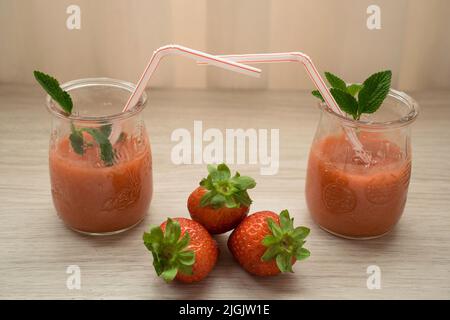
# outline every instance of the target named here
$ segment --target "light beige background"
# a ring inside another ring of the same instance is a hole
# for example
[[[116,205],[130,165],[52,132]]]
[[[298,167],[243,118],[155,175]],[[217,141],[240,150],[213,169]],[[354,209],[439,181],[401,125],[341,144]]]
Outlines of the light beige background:
[[[0,298],[55,298],[106,299],[110,298],[171,299],[350,299],[450,299],[450,170],[450,58],[450,0],[331,0],[327,1],[263,0],[134,0],[0,0]],[[167,59],[149,84],[174,90],[153,90],[151,97],[151,109],[147,107],[143,114],[152,141],[155,189],[151,207],[145,221],[130,232],[107,238],[87,238],[68,231],[57,217],[52,204],[47,165],[50,116],[43,111],[44,91],[33,81],[32,70],[39,69],[53,74],[62,81],[83,77],[106,76],[136,81],[152,53],[157,47],[169,43],[178,43],[214,53],[256,52],[302,50],[313,58],[321,71],[328,70],[341,74],[349,81],[359,81],[380,68],[391,68],[394,73],[394,87],[410,91],[423,109],[413,133],[413,173],[405,212],[399,225],[385,237],[366,242],[347,241],[327,234],[312,222],[303,197],[308,153],[319,114],[310,109],[315,100],[308,92],[267,90],[202,90],[209,88],[311,89],[312,85],[302,69],[292,64],[264,67],[263,79],[254,79],[207,67],[198,67],[191,60]],[[176,128],[192,128],[193,120],[204,120],[204,128],[280,128],[280,173],[275,176],[258,176],[258,166],[244,166],[238,170],[258,179],[258,187],[251,193],[255,201],[251,211],[289,209],[297,224],[312,227],[308,245],[313,257],[295,265],[295,274],[268,279],[258,279],[249,275],[235,263],[226,247],[226,234],[217,238],[222,254],[216,268],[206,280],[191,286],[167,285],[155,276],[150,255],[142,244],[142,232],[152,224],[158,224],[168,216],[186,216],[186,198],[205,171],[204,165],[176,166],[169,161],[172,146],[171,133]],[[82,267],[82,290],[66,290],[66,267],[73,263]],[[82,29],[74,32],[66,29],[66,9],[69,4],[81,5]],[[367,6],[375,3],[381,6],[382,30],[372,32],[366,28]],[[378,265],[382,271],[382,290],[367,290],[367,265]],[[197,90],[179,89],[185,87],[201,88]]]
[[[404,90],[450,89],[450,1],[446,0],[320,0],[311,1],[289,0],[194,0],[135,0],[131,1],[111,0],[0,0],[0,83],[33,83],[32,70],[40,69],[53,74],[62,81],[88,76],[108,76],[136,82],[153,50],[164,44],[177,43],[213,53],[246,53],[250,52],[303,51],[311,56],[321,71],[328,70],[341,75],[348,81],[362,81],[368,74],[383,68],[393,69],[394,87]],[[252,79],[208,67],[199,67],[184,58],[169,58],[163,63],[149,85],[158,87],[225,88],[233,87],[281,89],[309,89],[313,86],[300,67],[290,64],[263,67],[265,74],[261,79]],[[381,6],[382,30],[368,30],[366,26],[367,8],[371,3]],[[66,7],[74,3],[81,7],[81,30],[67,30],[66,25]]]

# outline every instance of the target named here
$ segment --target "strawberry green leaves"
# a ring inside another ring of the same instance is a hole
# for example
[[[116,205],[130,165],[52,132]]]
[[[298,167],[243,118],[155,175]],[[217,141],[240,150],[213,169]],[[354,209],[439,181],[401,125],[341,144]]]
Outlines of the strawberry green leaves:
[[[331,87],[330,91],[342,111],[352,116],[354,120],[359,120],[363,113],[371,113],[376,112],[387,96],[391,85],[392,72],[389,70],[376,73],[365,80],[363,84],[352,84],[347,86],[344,80],[343,80],[329,72],[325,72],[325,75]],[[318,90],[313,90],[312,94],[323,102],[325,101]],[[358,95],[358,99],[354,98]]]
[[[200,205],[203,207],[209,205],[216,209],[221,207],[234,208],[238,208],[242,205],[248,207],[252,201],[246,191],[255,187],[256,183],[253,178],[246,176],[242,176],[237,172],[232,178],[230,170],[224,163],[217,166],[208,165],[208,169],[209,175],[205,178],[201,180],[200,185],[209,191],[201,198]]]
[[[73,103],[71,98],[69,94],[61,88],[59,83],[56,79],[49,75],[39,71],[34,71],[34,77],[38,82],[50,96],[51,98],[59,104],[66,113],[70,115],[73,107]]]
[[[283,210],[279,216],[280,224],[276,223],[274,220],[269,218],[267,221],[271,234],[267,235],[262,241],[262,244],[267,247],[266,251],[261,258],[264,261],[269,261],[275,259],[277,266],[281,272],[293,272],[292,267],[293,259],[302,260],[310,256],[310,252],[303,247],[306,238],[311,230],[303,226],[294,228],[293,222],[293,218],[290,218],[288,210]]]
[[[192,275],[192,267],[195,262],[195,255],[194,251],[188,249],[190,238],[188,231],[182,237],[180,224],[176,221],[169,218],[168,217],[166,225],[165,232],[163,232],[161,227],[151,227],[149,233],[145,232],[143,236],[144,244],[148,250],[153,254],[153,264],[158,276],[161,276],[165,281],[170,282],[175,278],[178,272],[188,275]]]

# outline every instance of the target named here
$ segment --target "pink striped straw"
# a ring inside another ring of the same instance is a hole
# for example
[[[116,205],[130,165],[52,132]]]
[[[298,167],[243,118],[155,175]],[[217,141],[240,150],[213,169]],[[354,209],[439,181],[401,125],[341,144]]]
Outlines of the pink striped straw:
[[[198,62],[202,62],[232,71],[255,77],[259,77],[261,70],[238,62],[232,61],[222,58],[200,51],[175,44],[163,46],[154,51],[152,56],[149,61],[137,84],[135,89],[128,100],[122,111],[125,112],[136,105],[141,97],[151,77],[157,68],[163,57],[170,55],[176,55],[185,56]],[[116,142],[120,135],[121,130],[115,125],[112,129],[109,139],[113,144]]]
[[[250,64],[255,63],[268,63],[291,62],[301,62],[306,70],[310,78],[323,97],[327,105],[337,114],[344,116],[346,115],[339,107],[323,79],[320,75],[311,58],[302,52],[289,52],[285,53],[274,53],[252,54],[226,55],[219,55],[218,57],[226,59],[229,61],[241,62]],[[356,134],[351,128],[345,127],[344,130],[353,148],[357,154],[366,164],[370,162],[370,156],[364,151],[363,147]],[[205,61],[197,61],[201,64],[205,64]]]
[[[203,52],[175,44],[174,44],[161,47],[155,50],[140,79],[134,91],[122,111],[125,112],[130,108],[136,105],[144,91],[149,80],[157,68],[162,58],[169,55],[179,55],[188,57],[198,62],[202,62],[236,72],[256,77],[259,77],[261,70],[244,64],[226,59]]]

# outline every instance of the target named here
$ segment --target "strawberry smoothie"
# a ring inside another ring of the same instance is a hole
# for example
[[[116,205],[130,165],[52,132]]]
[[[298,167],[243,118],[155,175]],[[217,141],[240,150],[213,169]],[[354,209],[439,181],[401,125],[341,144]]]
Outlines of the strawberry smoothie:
[[[365,133],[358,136],[365,148],[372,156],[371,164],[367,165],[358,160],[349,144],[343,135],[330,135],[314,142],[310,154],[306,182],[306,201],[312,217],[321,227],[330,232],[342,236],[352,238],[368,238],[380,236],[390,231],[398,221],[403,212],[406,202],[411,170],[411,159],[396,144],[385,139],[381,135],[374,133]]]
[[[115,233],[131,227],[141,221],[147,212],[152,196],[152,167],[150,149],[147,136],[126,138],[115,144],[115,163],[111,166],[105,166],[100,159],[99,148],[94,146],[87,148],[84,154],[80,155],[74,152],[67,136],[52,144],[49,154],[49,162],[53,201],[58,214],[68,226],[78,231],[93,234]]]

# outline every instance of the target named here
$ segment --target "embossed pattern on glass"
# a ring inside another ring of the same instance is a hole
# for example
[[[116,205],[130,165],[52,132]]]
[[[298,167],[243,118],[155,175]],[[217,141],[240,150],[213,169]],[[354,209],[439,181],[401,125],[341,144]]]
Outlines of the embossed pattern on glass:
[[[141,113],[145,103],[144,95],[139,104],[123,115],[120,111],[133,88],[133,84],[111,79],[101,78],[99,79],[81,79],[63,85],[74,101],[74,109],[71,117],[67,117],[48,99],[48,108],[52,116],[52,128],[49,153],[49,163],[52,198],[57,213],[64,223],[74,230],[89,234],[107,234],[116,233],[126,230],[140,222],[148,211],[152,195],[152,161],[149,141]],[[102,161],[101,150],[96,140],[87,132],[82,132],[84,141],[82,154],[75,152],[69,137],[73,129],[96,128],[109,125],[121,132],[117,141],[111,141],[113,150],[113,164]]]
[[[390,231],[400,219],[405,207],[411,173],[411,124],[418,114],[418,106],[410,97],[400,92],[392,90],[382,106],[375,114],[365,115],[361,121],[355,121],[336,115],[324,105],[320,105],[321,116],[310,151],[306,181],[306,200],[312,218],[324,229],[339,236],[362,239],[377,237]],[[370,158],[370,163],[364,163],[354,152],[343,131],[344,127],[352,128],[357,134]]]

